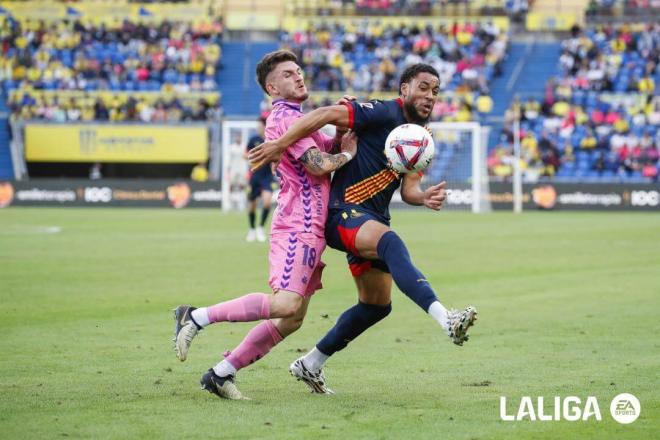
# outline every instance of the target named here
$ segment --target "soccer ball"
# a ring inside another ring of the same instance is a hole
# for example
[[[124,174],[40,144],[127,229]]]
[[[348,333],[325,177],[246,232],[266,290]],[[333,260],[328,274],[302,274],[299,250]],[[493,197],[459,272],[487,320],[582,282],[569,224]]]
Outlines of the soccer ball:
[[[412,173],[419,172],[427,168],[433,158],[435,149],[433,137],[425,128],[414,124],[403,124],[391,131],[386,140],[385,148],[384,152],[388,160],[388,166],[397,173]]]

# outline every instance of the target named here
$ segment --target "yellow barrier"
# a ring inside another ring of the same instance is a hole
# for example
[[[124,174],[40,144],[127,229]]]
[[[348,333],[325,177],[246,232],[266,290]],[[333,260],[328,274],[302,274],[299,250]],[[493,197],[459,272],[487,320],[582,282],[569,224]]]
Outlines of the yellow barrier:
[[[19,20],[29,19],[34,21],[43,20],[47,22],[59,21],[63,19],[77,19],[87,23],[102,24],[117,24],[127,19],[136,22],[160,22],[166,19],[195,23],[209,22],[212,18],[210,2],[192,2],[184,4],[134,4],[127,1],[66,3],[33,0],[22,2],[0,2],[0,6],[9,14]],[[217,11],[214,15],[219,15]]]
[[[78,105],[84,102],[92,102],[99,97],[107,106],[111,105],[116,101],[122,104],[128,101],[131,97],[141,102],[153,104],[160,99],[167,101],[175,99],[187,106],[193,106],[201,99],[211,105],[217,104],[220,99],[220,93],[216,92],[189,92],[185,93],[165,92],[131,91],[111,91],[107,90],[95,91],[67,90],[16,89],[9,93],[10,101],[20,101],[26,93],[38,100],[45,99],[52,102],[56,97],[60,103],[68,104],[71,99]]]
[[[344,25],[350,30],[356,30],[363,29],[370,25],[390,26],[411,26],[415,25],[424,27],[429,24],[435,26],[441,25],[450,26],[455,22],[461,24],[466,22],[477,23],[484,23],[491,22],[502,31],[508,31],[509,27],[509,21],[508,17],[425,17],[400,16],[371,16],[367,17],[351,16],[309,17],[295,17],[289,16],[284,18],[283,23],[283,29],[289,32],[311,29],[316,29],[322,24],[329,24],[338,23]]]
[[[581,18],[576,15],[571,13],[556,13],[552,14],[548,13],[541,13],[529,12],[526,17],[526,29],[529,31],[539,31],[543,30],[558,31],[562,31],[569,30],[572,26],[581,22]]]
[[[207,129],[203,127],[183,127],[140,125],[118,125],[84,124],[66,125],[28,124],[25,129],[25,148],[27,161],[44,162],[109,162],[132,163],[197,163],[208,160],[208,142]]]

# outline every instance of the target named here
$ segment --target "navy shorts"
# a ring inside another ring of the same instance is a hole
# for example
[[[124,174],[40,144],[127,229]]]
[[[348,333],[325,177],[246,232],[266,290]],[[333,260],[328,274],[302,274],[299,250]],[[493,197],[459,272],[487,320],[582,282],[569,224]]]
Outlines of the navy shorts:
[[[264,177],[252,176],[249,182],[249,189],[248,200],[253,201],[260,197],[263,191],[267,191],[272,192],[275,184],[275,180],[272,176],[268,176]]]
[[[373,220],[388,226],[388,224],[374,215],[356,208],[348,208],[344,210],[330,210],[328,216],[325,233],[327,244],[332,248],[346,253],[350,270],[353,276],[357,277],[373,268],[389,273],[388,267],[384,261],[376,259],[372,260],[361,257],[355,246],[355,241],[357,233],[361,226],[369,220]]]

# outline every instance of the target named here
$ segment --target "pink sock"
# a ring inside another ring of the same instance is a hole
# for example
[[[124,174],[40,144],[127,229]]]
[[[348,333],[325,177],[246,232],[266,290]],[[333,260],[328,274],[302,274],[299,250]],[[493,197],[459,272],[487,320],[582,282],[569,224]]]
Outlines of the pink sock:
[[[269,320],[260,323],[251,330],[235,350],[227,355],[225,359],[228,362],[238,370],[243,368],[262,358],[276,345],[283,340],[283,338],[273,323]]]
[[[236,299],[224,302],[218,304],[207,308],[207,314],[211,323],[227,321],[232,322],[246,322],[270,318],[269,303],[269,296],[263,293],[251,293]]]

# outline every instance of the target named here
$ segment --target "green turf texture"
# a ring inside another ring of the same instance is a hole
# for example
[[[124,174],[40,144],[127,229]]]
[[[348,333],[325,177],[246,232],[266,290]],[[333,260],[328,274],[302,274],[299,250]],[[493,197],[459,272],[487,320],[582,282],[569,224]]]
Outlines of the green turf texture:
[[[479,215],[395,210],[393,225],[408,245],[414,260],[447,306],[462,307],[473,303],[479,310],[479,319],[466,346],[454,347],[436,323],[395,288],[392,314],[330,360],[326,373],[335,396],[313,395],[289,376],[288,365],[326,333],[341,312],[356,302],[356,293],[342,253],[326,250],[325,289],[314,296],[304,325],[265,358],[239,373],[237,386],[253,400],[229,403],[199,389],[199,377],[242,339],[252,324],[218,324],[207,329],[194,342],[187,362],[179,363],[172,349],[172,308],[179,304],[208,305],[253,291],[267,291],[267,245],[244,243],[246,220],[242,214],[225,215],[215,210],[48,209],[11,208],[0,211],[0,438],[150,438],[431,439],[563,439],[574,438],[651,439],[660,433],[660,365],[660,217],[656,214],[540,213]],[[499,396],[508,396],[510,413],[516,411],[521,396],[574,396],[597,396],[603,421],[503,422],[499,416]],[[621,391],[635,394],[642,403],[642,416],[630,426],[615,423],[609,413],[610,400]]]

